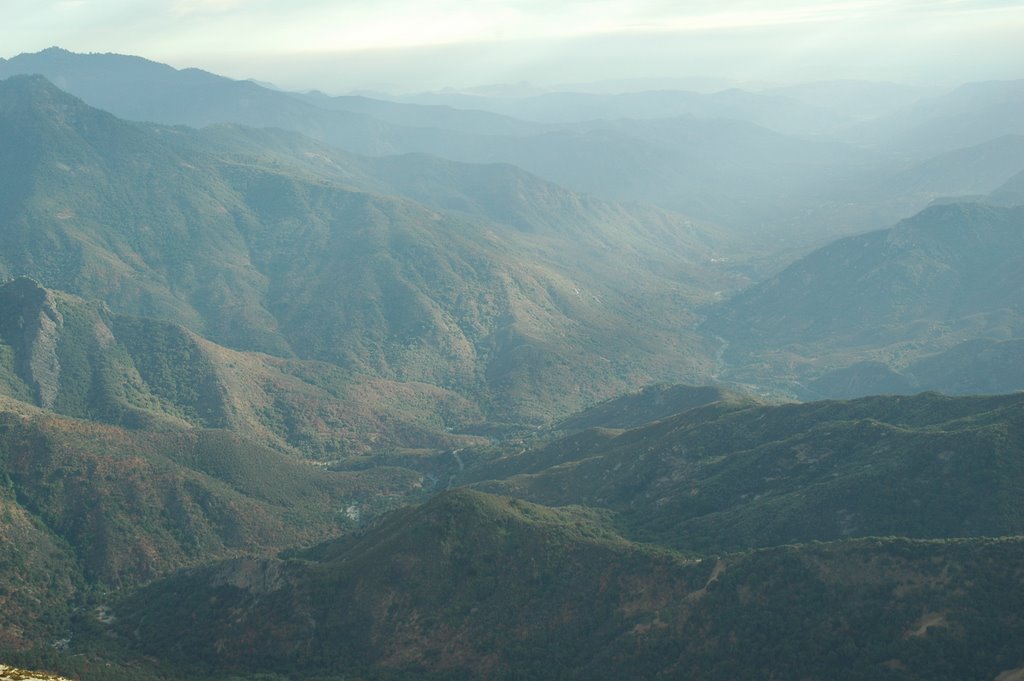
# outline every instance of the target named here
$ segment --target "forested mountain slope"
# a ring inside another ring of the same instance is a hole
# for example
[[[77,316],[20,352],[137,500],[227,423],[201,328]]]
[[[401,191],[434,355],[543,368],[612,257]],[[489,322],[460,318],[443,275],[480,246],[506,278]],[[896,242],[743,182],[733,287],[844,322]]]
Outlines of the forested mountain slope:
[[[440,212],[412,201],[361,191],[287,167],[270,167],[250,157],[210,155],[176,141],[176,131],[125,123],[85,105],[38,78],[13,78],[0,84],[0,125],[5,156],[4,207],[0,220],[0,275],[29,275],[47,286],[105,302],[114,312],[172,320],[216,342],[237,349],[329,362],[353,372],[396,381],[426,383],[458,392],[498,419],[540,421],[653,379],[693,377],[704,369],[699,340],[691,330],[693,303],[707,295],[698,253],[707,247],[692,222],[663,212],[634,215],[620,208],[586,202],[558,189],[564,213],[577,217],[545,226],[544,239],[494,219]]]

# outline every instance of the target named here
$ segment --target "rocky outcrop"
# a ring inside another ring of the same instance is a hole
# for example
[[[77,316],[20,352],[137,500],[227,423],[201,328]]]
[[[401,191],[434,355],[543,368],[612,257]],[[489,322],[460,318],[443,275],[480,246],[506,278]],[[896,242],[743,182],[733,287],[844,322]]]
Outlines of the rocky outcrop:
[[[70,681],[64,677],[57,676],[41,672],[36,672],[10,666],[4,664],[0,664],[0,681]]]

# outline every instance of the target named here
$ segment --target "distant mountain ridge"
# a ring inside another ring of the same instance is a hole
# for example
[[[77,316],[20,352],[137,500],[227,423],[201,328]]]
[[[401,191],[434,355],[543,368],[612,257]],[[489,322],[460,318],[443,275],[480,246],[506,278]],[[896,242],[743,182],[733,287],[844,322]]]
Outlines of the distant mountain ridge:
[[[261,127],[273,126],[292,129],[301,122],[300,132],[326,134],[331,141],[368,153],[386,153],[391,149],[387,139],[389,126],[368,116],[342,111],[327,111],[303,102],[285,93],[267,89],[248,81],[237,81],[197,69],[178,69],[139,57],[116,54],[76,54],[60,48],[51,48],[38,53],[20,55],[0,64],[0,77],[37,74],[45,76],[64,90],[87,101],[93,106],[130,120],[170,124],[183,124],[198,127],[218,123],[233,122]]]
[[[1020,113],[1024,107],[1024,80],[1005,80],[965,84],[946,94],[921,100],[879,119],[864,123],[848,132],[852,137],[864,143],[890,145],[903,152],[918,158],[978,144],[999,136],[1024,134]]]
[[[911,105],[923,98],[934,94],[937,89],[889,82],[869,81],[831,80],[766,88],[767,93],[789,97],[826,109],[836,108],[857,119],[867,119],[877,117]]]
[[[774,93],[752,92],[731,88],[708,94],[676,90],[654,90],[616,94],[600,94],[569,92],[546,93],[524,98],[512,98],[438,94],[417,96],[413,101],[420,103],[438,103],[468,109],[486,110],[512,117],[547,124],[555,124],[603,119],[660,119],[688,115],[704,118],[718,118],[742,120],[785,133],[801,133],[814,132],[846,122],[841,115],[827,113],[814,105]]]
[[[960,343],[945,351],[921,357],[898,371],[882,363],[866,361],[829,372],[812,382],[808,387],[820,397],[843,398],[871,394],[896,393],[911,393],[921,390],[937,390],[960,394],[1005,393],[1024,390],[1024,339],[998,340],[978,338]]]
[[[727,341],[726,362],[737,365],[766,362],[778,376],[800,381],[858,361],[880,361],[899,371],[924,355],[941,352],[972,338],[1007,340],[1024,337],[1024,240],[1024,208],[982,203],[951,203],[932,206],[895,227],[839,240],[812,253],[775,276],[710,309],[704,328]]]
[[[532,100],[508,100],[508,106],[568,108],[573,114],[554,117],[564,123],[534,123],[479,110],[349,97],[286,93],[192,69],[178,70],[137,57],[107,54],[82,55],[55,48],[34,54],[22,54],[0,64],[0,76],[40,72],[91,104],[132,120],[199,126],[228,123],[293,130],[351,152],[375,155],[426,153],[463,162],[515,164],[548,180],[611,200],[651,202],[730,227],[749,239],[768,229],[767,243],[780,236],[813,241],[808,232],[826,226],[834,234],[846,234],[911,215],[941,190],[926,184],[927,177],[909,180],[923,196],[891,197],[885,192],[908,182],[906,178],[877,182],[903,162],[892,155],[903,139],[917,135],[944,151],[983,143],[997,136],[1022,132],[1001,122],[944,148],[948,136],[941,129],[933,141],[926,112],[909,114],[906,123],[876,143],[866,143],[843,127],[851,118],[841,111],[820,109],[812,92],[797,96],[767,92],[723,91],[712,95],[673,91],[613,95],[551,94]],[[832,83],[832,91],[854,101],[863,84]],[[465,98],[450,102],[462,108],[503,102],[500,98]],[[861,206],[864,197],[880,193],[880,205]],[[807,126],[829,132],[808,139]],[[953,193],[969,193],[970,177]],[[999,107],[990,96],[977,106]],[[947,187],[956,174],[939,177]]]

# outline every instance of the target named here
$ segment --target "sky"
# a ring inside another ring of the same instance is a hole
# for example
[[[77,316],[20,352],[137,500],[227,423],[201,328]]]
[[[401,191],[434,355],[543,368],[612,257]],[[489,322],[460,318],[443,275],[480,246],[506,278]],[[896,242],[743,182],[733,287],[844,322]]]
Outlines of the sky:
[[[356,89],[396,93],[526,82],[542,87],[609,80],[711,77],[743,82],[779,83],[847,78],[949,86],[969,80],[1024,78],[1024,0],[1013,0],[588,0],[0,0],[5,19],[0,29],[0,58],[56,46],[79,52],[114,52],[142,56],[180,68],[194,66],[236,78],[252,78],[292,89],[317,88],[334,94]]]

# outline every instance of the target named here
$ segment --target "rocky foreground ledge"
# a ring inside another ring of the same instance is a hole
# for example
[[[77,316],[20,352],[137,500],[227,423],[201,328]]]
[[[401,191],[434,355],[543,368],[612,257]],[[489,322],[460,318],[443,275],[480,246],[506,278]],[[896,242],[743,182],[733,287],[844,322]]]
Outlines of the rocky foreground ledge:
[[[0,681],[70,681],[64,677],[39,672],[35,672],[14,667],[8,665],[0,664]]]

